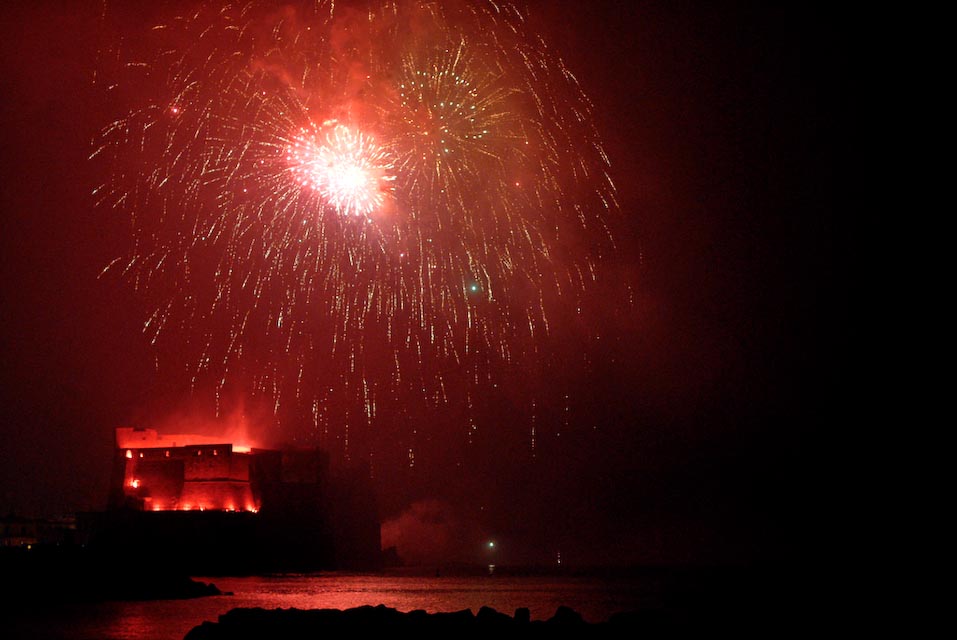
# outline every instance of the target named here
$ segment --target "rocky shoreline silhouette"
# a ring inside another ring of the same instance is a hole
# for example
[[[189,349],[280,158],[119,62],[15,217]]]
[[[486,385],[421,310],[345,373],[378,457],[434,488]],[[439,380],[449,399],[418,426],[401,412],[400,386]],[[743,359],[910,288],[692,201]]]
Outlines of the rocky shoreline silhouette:
[[[331,631],[355,631],[384,630],[409,632],[452,631],[457,633],[473,631],[482,632],[581,632],[591,630],[607,630],[617,633],[681,627],[677,619],[670,619],[661,612],[625,612],[613,615],[605,622],[593,623],[585,621],[579,613],[568,607],[560,606],[552,617],[546,620],[531,620],[529,609],[519,607],[512,616],[484,606],[475,614],[470,608],[461,611],[429,613],[423,610],[404,612],[382,605],[374,606],[368,605],[343,610],[335,609],[302,610],[293,608],[287,609],[236,608],[219,617],[217,622],[204,622],[187,633],[184,640],[239,640],[265,638],[318,638]]]

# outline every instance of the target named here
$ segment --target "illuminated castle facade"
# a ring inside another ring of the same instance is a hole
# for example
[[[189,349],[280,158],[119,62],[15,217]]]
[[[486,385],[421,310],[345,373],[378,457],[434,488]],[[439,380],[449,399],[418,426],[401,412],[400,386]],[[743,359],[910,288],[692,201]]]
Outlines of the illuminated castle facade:
[[[264,450],[254,453],[250,447],[236,445],[214,438],[192,435],[161,435],[151,429],[119,428],[116,432],[116,455],[111,506],[115,508],[126,506],[152,511],[189,510],[235,511],[258,512],[262,502],[262,478],[259,459],[272,453]]]
[[[381,559],[379,521],[368,473],[356,468],[330,472],[328,456],[318,449],[262,449],[211,437],[188,434],[161,434],[152,429],[118,428],[108,509],[105,513],[85,514],[82,528],[89,545],[111,552],[141,557],[144,552],[197,574],[378,568]]]

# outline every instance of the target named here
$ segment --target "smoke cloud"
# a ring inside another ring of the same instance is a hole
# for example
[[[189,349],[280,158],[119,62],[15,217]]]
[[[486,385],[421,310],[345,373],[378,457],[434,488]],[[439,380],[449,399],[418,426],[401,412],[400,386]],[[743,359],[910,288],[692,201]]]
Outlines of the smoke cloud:
[[[403,564],[410,566],[433,565],[474,560],[475,543],[471,539],[470,527],[466,527],[460,518],[449,504],[440,500],[429,499],[416,502],[396,518],[383,523],[381,529],[382,544],[384,548],[395,547],[399,557]]]

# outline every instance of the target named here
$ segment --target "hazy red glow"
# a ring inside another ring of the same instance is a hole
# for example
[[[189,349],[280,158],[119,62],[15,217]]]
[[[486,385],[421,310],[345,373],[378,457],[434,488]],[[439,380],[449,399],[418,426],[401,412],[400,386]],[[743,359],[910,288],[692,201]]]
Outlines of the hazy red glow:
[[[130,427],[122,427],[115,430],[116,445],[120,449],[127,449],[126,458],[134,458],[134,450],[148,449],[159,449],[211,445],[221,445],[236,453],[248,453],[255,447],[251,444],[233,444],[231,440],[232,436],[228,434],[213,436],[194,434],[161,434],[154,429],[138,429]],[[218,451],[217,449],[210,449],[210,451]]]
[[[602,257],[615,251],[612,226],[619,213],[608,161],[591,118],[592,106],[563,62],[529,26],[522,11],[511,4],[476,0],[443,3],[381,0],[354,12],[326,0],[277,12],[271,2],[231,5],[212,2],[154,29],[135,63],[119,65],[111,91],[135,86],[125,111],[106,127],[93,157],[109,158],[114,174],[95,192],[102,203],[130,214],[135,248],[110,266],[123,272],[157,304],[143,325],[162,362],[183,360],[194,388],[210,394],[219,410],[228,398],[265,398],[276,417],[285,411],[297,433],[348,459],[354,450],[399,452],[413,467],[418,431],[413,414],[451,406],[469,416],[457,426],[459,440],[475,436],[474,401],[505,383],[524,384],[547,363],[549,334],[556,320],[581,314]],[[516,421],[530,449],[536,447],[530,426]],[[535,411],[532,385],[525,411]]]
[[[528,19],[517,19],[506,0],[489,20],[480,0],[396,1],[393,21],[383,0],[176,0],[150,3],[6,2],[0,8],[6,103],[1,115],[5,259],[0,259],[5,428],[0,429],[0,512],[40,516],[96,508],[111,487],[105,429],[130,421],[171,433],[216,434],[196,422],[229,415],[242,400],[257,430],[229,442],[314,444],[371,465],[388,520],[419,499],[440,498],[481,544],[495,535],[502,551],[515,549],[509,530],[550,562],[561,548],[563,564],[701,560],[723,562],[754,549],[767,560],[789,545],[808,550],[832,491],[826,474],[804,473],[813,464],[831,468],[826,438],[846,424],[846,249],[835,162],[848,49],[840,18],[772,3],[642,3],[515,0]],[[295,181],[285,153],[298,131],[333,118],[368,135],[394,155],[396,182],[373,220],[344,216]],[[590,124],[602,130],[626,220],[615,227],[615,206],[597,204],[603,169]],[[472,90],[487,106],[475,124],[430,98],[444,93],[464,105]],[[634,308],[618,313],[611,303],[629,296],[609,281],[639,283]],[[429,144],[445,125],[452,132],[450,154],[440,157]],[[608,223],[620,250],[612,254],[597,228]],[[505,183],[519,199],[495,205]],[[89,279],[114,257],[117,261],[98,283]],[[446,178],[467,179],[442,195]],[[592,102],[576,100],[576,78]]]

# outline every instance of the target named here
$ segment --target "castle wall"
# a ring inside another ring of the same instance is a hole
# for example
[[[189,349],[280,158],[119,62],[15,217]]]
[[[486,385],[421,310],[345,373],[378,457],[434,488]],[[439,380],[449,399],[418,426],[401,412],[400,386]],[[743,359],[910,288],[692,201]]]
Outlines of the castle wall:
[[[123,441],[127,444],[144,444],[149,446],[142,449],[133,448],[121,449],[117,460],[124,470],[114,476],[122,479],[120,487],[113,488],[122,495],[121,503],[151,511],[192,510],[256,511],[259,507],[258,492],[253,489],[250,479],[250,454],[233,452],[230,444],[216,443],[178,447],[154,446],[161,438],[148,438],[140,442],[127,436]]]

